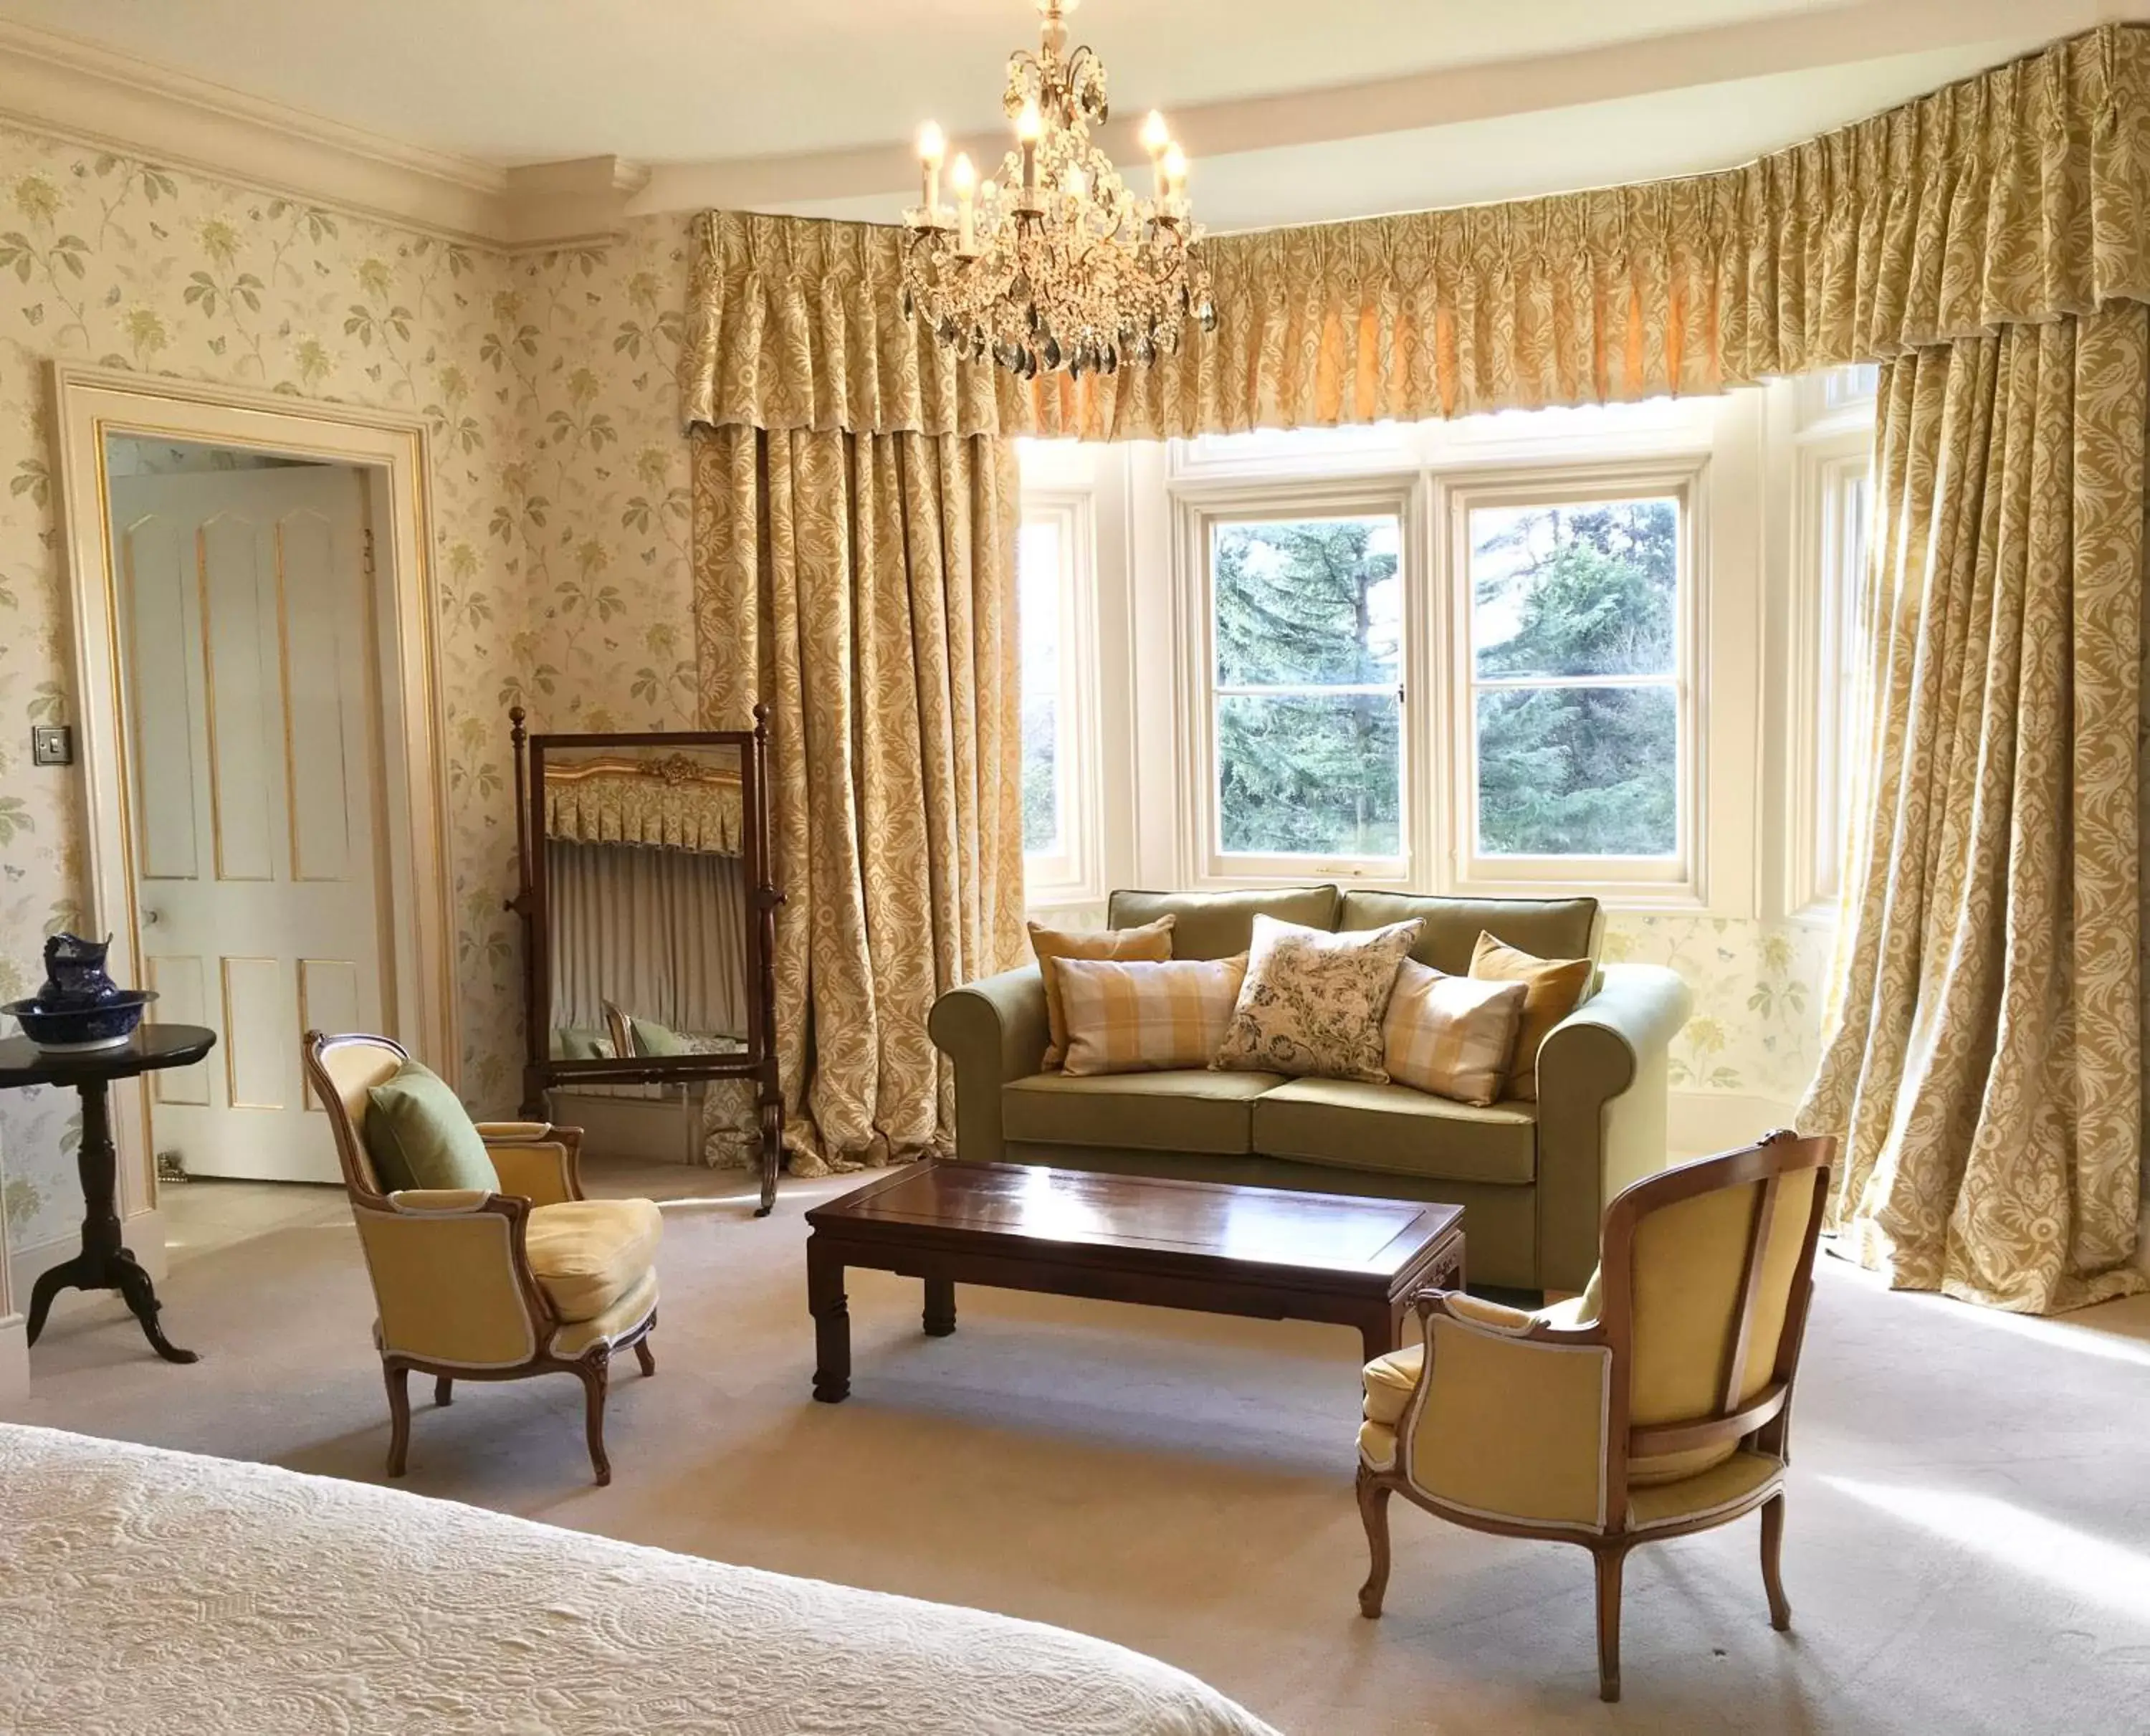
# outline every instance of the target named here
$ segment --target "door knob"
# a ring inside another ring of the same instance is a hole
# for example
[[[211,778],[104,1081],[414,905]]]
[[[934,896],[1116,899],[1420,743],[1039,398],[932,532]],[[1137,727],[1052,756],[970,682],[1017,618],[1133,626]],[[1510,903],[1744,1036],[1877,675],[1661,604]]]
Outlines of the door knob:
[[[151,926],[158,925],[161,920],[161,913],[154,909],[147,909],[141,912],[141,921],[144,926]]]

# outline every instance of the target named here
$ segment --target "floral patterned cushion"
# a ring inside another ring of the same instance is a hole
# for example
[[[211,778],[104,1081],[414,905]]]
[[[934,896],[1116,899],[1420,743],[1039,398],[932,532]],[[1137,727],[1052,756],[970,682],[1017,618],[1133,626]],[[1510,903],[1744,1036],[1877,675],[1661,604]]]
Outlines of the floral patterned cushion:
[[[1371,930],[1335,933],[1256,916],[1247,972],[1214,1065],[1219,1068],[1386,1082],[1383,1022],[1400,967],[1419,936],[1422,924],[1417,919]]]

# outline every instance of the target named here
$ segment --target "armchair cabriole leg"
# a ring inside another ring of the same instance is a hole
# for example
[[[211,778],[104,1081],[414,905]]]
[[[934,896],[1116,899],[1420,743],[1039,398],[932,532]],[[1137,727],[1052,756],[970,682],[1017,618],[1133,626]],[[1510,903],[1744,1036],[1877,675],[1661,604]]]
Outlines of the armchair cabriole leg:
[[[435,1400],[437,1406],[445,1407],[452,1403],[452,1378],[447,1375],[437,1375],[435,1383]]]
[[[1790,1608],[1781,1584],[1780,1558],[1784,1511],[1784,1497],[1781,1492],[1765,1501],[1761,1509],[1761,1567],[1769,1607],[1772,1628],[1780,1632],[1788,1631],[1790,1625]]]
[[[600,1350],[586,1359],[577,1369],[585,1389],[587,1441],[597,1486],[608,1486],[611,1481],[611,1469],[603,1440],[604,1413],[608,1381],[609,1353]]]
[[[402,1477],[406,1469],[411,1421],[408,1384],[409,1367],[392,1361],[384,1363],[384,1375],[391,1412],[391,1436],[386,1468],[390,1477]]]
[[[1357,1499],[1367,1538],[1370,1557],[1370,1572],[1358,1595],[1362,1617],[1376,1619],[1380,1614],[1390,1568],[1390,1549],[1387,1510],[1393,1489],[1362,1463],[1357,1472]]]
[[[1622,1585],[1626,1550],[1623,1545],[1593,1547],[1592,1552],[1596,1572],[1597,1633],[1601,1701],[1618,1702],[1621,1694],[1619,1657]]]
[[[649,1336],[645,1335],[635,1342],[634,1349],[641,1374],[645,1377],[654,1375],[656,1370],[656,1362]]]

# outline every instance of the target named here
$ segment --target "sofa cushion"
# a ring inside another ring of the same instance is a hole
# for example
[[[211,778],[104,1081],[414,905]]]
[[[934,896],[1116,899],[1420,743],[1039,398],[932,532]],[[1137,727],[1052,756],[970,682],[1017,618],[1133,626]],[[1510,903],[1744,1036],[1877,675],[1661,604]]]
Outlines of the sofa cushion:
[[[1064,1068],[1072,1076],[1090,1076],[1208,1067],[1214,1058],[1238,1000],[1247,964],[1244,958],[1146,961],[1071,957],[1054,961],[1062,989],[1065,1032]]]
[[[1281,1080],[1269,1073],[1222,1073],[1204,1069],[1100,1076],[1039,1074],[1013,1081],[1002,1088],[1003,1125],[1006,1139],[1062,1145],[1243,1155],[1250,1151],[1250,1104]]]
[[[1120,929],[1151,922],[1168,915],[1176,917],[1171,956],[1177,959],[1219,959],[1247,951],[1250,948],[1254,916],[1260,915],[1325,931],[1335,928],[1339,891],[1333,884],[1313,886],[1224,892],[1158,892],[1120,890],[1112,892],[1108,910],[1108,926]]]
[[[1213,1064],[1222,1069],[1385,1082],[1383,1022],[1399,970],[1418,933],[1415,921],[1348,936],[1256,916],[1250,960]]]
[[[1067,1041],[1065,1010],[1057,966],[1060,959],[1167,961],[1173,957],[1172,917],[1168,916],[1155,922],[1115,931],[1061,931],[1032,921],[1028,924],[1029,936],[1046,995],[1049,1041],[1042,1064],[1046,1071],[1062,1067]]]
[[[1593,961],[1586,956],[1566,960],[1541,958],[1503,942],[1490,933],[1481,934],[1469,974],[1481,980],[1522,983],[1526,988],[1526,1000],[1509,1072],[1508,1093],[1517,1098],[1535,1100],[1538,1095],[1537,1072],[1538,1052],[1549,1032],[1573,1011],[1588,992],[1593,974]]]
[[[1535,1179],[1536,1119],[1532,1105],[1507,1101],[1481,1108],[1396,1086],[1330,1079],[1304,1079],[1278,1085],[1254,1102],[1252,1120],[1253,1150],[1259,1153],[1359,1169],[1477,1183],[1528,1184]]]
[[[1525,1002],[1526,988],[1522,983],[1496,983],[1451,975],[1408,959],[1401,962],[1384,1022],[1385,1070],[1391,1082],[1466,1103],[1489,1107],[1501,1096]]]
[[[1452,975],[1468,975],[1478,935],[1484,931],[1515,947],[1547,958],[1598,957],[1602,936],[1601,909],[1596,898],[1582,897],[1555,900],[1448,898],[1355,889],[1342,894],[1335,926],[1340,931],[1376,928],[1416,918],[1424,925],[1411,956],[1420,962]]]

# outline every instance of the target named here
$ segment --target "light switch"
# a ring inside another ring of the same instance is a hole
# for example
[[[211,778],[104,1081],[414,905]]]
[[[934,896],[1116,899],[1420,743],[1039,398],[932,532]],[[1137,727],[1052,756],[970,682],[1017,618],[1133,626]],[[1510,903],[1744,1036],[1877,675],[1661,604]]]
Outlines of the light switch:
[[[72,765],[73,760],[71,726],[64,724],[48,724],[32,725],[32,762],[33,765],[63,767]]]

